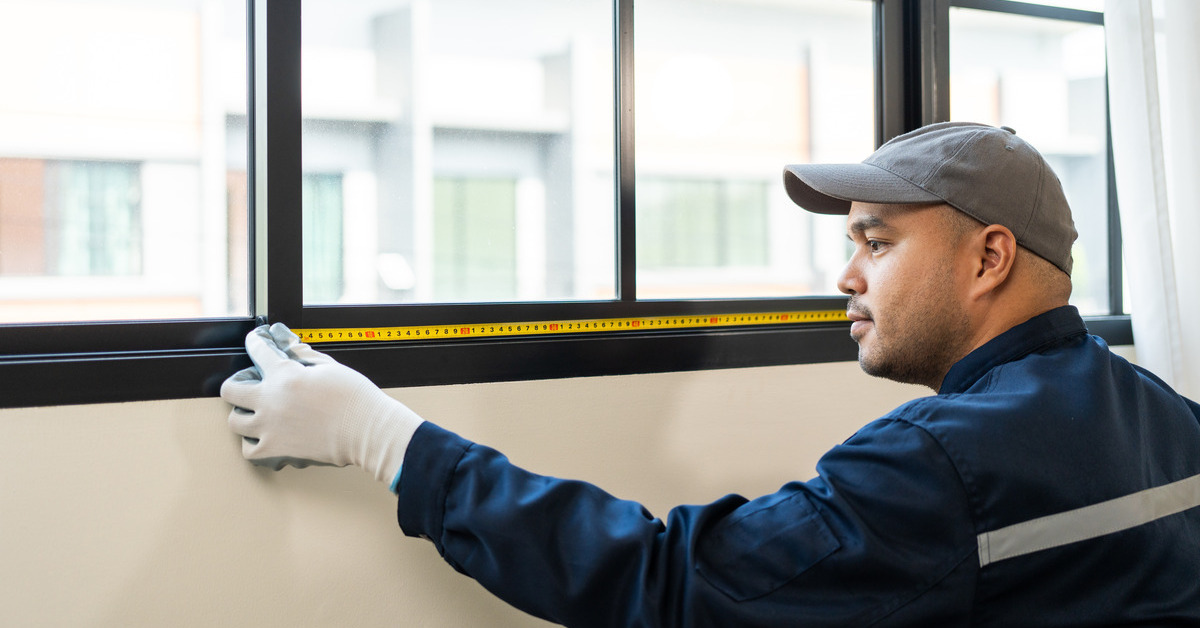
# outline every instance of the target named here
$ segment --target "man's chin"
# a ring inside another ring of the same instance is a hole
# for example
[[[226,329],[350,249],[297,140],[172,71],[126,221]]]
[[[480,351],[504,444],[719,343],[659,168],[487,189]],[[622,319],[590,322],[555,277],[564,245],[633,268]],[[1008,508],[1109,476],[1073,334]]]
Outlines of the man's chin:
[[[858,345],[858,362],[862,371],[873,376],[880,376],[884,370],[870,350],[870,346],[864,337],[854,338]]]
[[[898,364],[886,355],[881,355],[879,348],[874,346],[874,335],[869,332],[855,339],[858,344],[858,362],[861,370],[865,373],[872,376],[897,381],[897,373]]]
[[[932,388],[935,392],[939,389],[937,384],[933,383],[930,373],[923,369],[924,363],[916,363],[894,360],[890,361],[879,359],[878,355],[873,355],[860,344],[858,359],[860,369],[867,375],[900,383],[920,385]]]
[[[860,345],[858,355],[858,362],[861,370],[868,375],[879,377],[884,377],[884,369],[872,359],[868,352]]]
[[[850,336],[859,346],[860,355],[865,351],[869,350],[870,341],[873,337],[874,325],[869,321],[861,321],[853,324],[851,329]]]

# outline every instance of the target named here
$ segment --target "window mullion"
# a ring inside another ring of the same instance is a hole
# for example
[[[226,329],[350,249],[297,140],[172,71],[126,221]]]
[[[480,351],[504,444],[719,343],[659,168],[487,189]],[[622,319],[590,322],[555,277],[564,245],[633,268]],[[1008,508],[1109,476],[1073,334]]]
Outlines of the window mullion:
[[[1108,279],[1109,313],[1115,316],[1125,313],[1124,292],[1123,243],[1115,175],[1115,168],[1112,143],[1111,120],[1107,99],[1105,105],[1106,131],[1106,144],[1108,248]],[[1105,77],[1105,94],[1108,94],[1109,82]]]
[[[912,75],[909,82],[920,92],[915,111],[910,111],[912,128],[950,120],[949,16],[950,0],[917,0],[912,3],[916,8],[908,26],[912,44],[909,49],[917,52],[919,57],[911,67]]]
[[[260,282],[265,278],[266,286],[256,290],[255,314],[266,315],[269,321],[284,321],[294,326],[303,326],[303,287],[301,93],[301,3],[284,0],[255,0],[257,15],[265,20],[265,28],[256,27],[256,88],[255,108],[257,136],[254,140],[256,163],[254,209],[257,237],[256,258],[258,265],[255,273]]]
[[[949,119],[949,0],[881,0],[876,4],[875,27],[876,143],[880,145],[893,137],[928,124]]]
[[[876,134],[875,141],[877,146],[908,130],[908,120],[907,106],[911,99],[906,92],[913,87],[906,82],[905,69],[908,65],[905,44],[905,0],[879,0],[875,5],[874,28],[874,53]]]
[[[614,5],[616,13],[614,34],[615,62],[616,147],[617,251],[617,298],[624,302],[637,300],[636,277],[636,204],[635,181],[634,70],[634,0],[617,0]]]

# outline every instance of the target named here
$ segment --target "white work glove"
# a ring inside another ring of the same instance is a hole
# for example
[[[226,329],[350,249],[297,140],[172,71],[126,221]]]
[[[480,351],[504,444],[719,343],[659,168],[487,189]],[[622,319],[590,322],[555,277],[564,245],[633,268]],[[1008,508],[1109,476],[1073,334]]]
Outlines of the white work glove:
[[[278,470],[289,464],[300,469],[313,464],[339,466],[358,465],[394,490],[406,448],[423,419],[401,403],[388,396],[363,375],[302,343],[285,325],[277,323],[269,328],[261,326],[246,335],[246,347],[254,366],[235,373],[222,384],[220,396],[234,406],[228,418],[231,429],[243,437],[242,455],[251,462]]]

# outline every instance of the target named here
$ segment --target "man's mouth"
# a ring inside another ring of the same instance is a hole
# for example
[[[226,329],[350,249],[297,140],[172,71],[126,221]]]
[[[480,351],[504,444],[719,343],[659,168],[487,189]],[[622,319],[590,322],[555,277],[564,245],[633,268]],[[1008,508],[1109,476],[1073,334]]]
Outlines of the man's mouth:
[[[873,325],[873,321],[868,312],[861,310],[857,310],[847,309],[847,317],[852,323],[850,332],[851,336],[857,340],[860,336],[866,332],[869,327]]]

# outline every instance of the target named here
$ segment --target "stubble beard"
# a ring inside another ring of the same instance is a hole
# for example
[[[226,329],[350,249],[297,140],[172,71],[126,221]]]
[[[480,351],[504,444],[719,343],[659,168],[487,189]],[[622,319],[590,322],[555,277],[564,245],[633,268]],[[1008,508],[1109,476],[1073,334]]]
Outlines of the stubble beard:
[[[948,291],[932,290],[941,294],[937,299],[914,298],[909,304],[930,303],[932,308],[907,307],[904,311],[887,313],[883,329],[867,308],[851,303],[872,317],[871,337],[867,347],[860,340],[858,358],[861,369],[867,374],[903,383],[924,385],[937,391],[949,368],[964,356],[963,343],[968,339],[970,327],[968,319],[962,308],[950,299]]]

